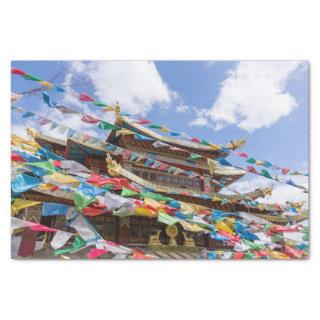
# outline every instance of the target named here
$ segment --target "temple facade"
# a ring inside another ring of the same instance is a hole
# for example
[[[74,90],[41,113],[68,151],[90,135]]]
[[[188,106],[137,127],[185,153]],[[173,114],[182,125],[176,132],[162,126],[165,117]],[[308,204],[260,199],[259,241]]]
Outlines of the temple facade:
[[[246,212],[274,223],[285,224],[289,221],[281,214],[281,210],[274,205],[267,205],[262,208],[248,206],[243,200],[254,200],[265,197],[272,193],[272,188],[257,189],[245,194],[221,195],[221,188],[230,186],[245,175],[245,171],[228,166],[222,166],[215,161],[216,158],[225,158],[229,154],[224,150],[236,150],[244,145],[244,140],[233,141],[221,147],[216,148],[160,135],[128,118],[118,112],[115,124],[122,130],[112,130],[106,139],[106,143],[129,150],[138,157],[133,159],[125,154],[111,154],[104,148],[91,144],[89,139],[80,141],[72,138],[61,140],[40,134],[36,135],[35,140],[39,145],[66,159],[75,161],[83,165],[93,172],[101,176],[124,178],[131,183],[141,186],[146,190],[154,190],[163,196],[178,200],[187,208],[198,212],[204,221],[209,217],[212,209],[224,211],[231,213]],[[103,214],[88,218],[96,230],[105,240],[109,240],[121,245],[148,250],[159,250],[164,258],[172,257],[175,253],[165,253],[169,250],[179,248],[180,255],[186,252],[182,258],[195,258],[197,252],[204,248],[209,250],[222,249],[228,249],[228,244],[211,238],[209,233],[196,226],[177,224],[170,226],[159,222],[157,218],[138,215],[124,216],[112,214]],[[35,188],[26,192],[22,195],[25,199],[44,202],[53,202],[74,206],[71,194],[63,190],[47,190]],[[27,219],[61,230],[68,230],[63,217],[59,216],[47,217],[41,217],[41,205],[24,209]],[[179,168],[184,172],[188,171],[190,175],[174,172],[159,170],[158,166],[151,165],[146,166],[144,161],[146,157],[160,162],[162,166]],[[293,217],[295,223],[306,218],[303,214]],[[198,158],[192,155],[200,155],[205,156]]]

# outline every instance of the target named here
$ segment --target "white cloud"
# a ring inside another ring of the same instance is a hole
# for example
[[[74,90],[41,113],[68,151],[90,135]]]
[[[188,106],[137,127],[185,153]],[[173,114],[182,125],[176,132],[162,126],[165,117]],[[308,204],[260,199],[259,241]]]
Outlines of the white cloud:
[[[177,112],[180,113],[186,113],[189,109],[190,108],[186,105],[179,105],[176,109]]]
[[[138,115],[136,114],[144,115],[149,111],[157,104],[161,105],[165,107],[171,103],[176,96],[175,92],[171,91],[160,75],[154,63],[149,61],[97,61],[82,63],[84,62],[75,61],[70,64],[69,73],[66,78],[66,81],[71,81],[77,77],[81,76],[90,80],[95,90],[95,94],[100,99],[110,104],[114,104],[118,101],[123,111]]]
[[[304,208],[308,208],[308,201],[309,203],[308,195],[300,189],[288,185],[270,181],[269,183],[268,179],[261,177],[257,176],[250,179],[243,181],[238,181],[232,184],[231,188],[241,193],[250,192],[258,188],[262,188],[267,187],[273,185],[273,189],[272,196],[264,199],[258,199],[258,201],[265,203],[276,203],[283,204],[287,201],[306,201]],[[291,178],[298,184],[308,187],[308,178],[301,176],[296,176]],[[223,189],[223,193],[231,194],[227,189]]]
[[[235,125],[249,132],[253,132],[257,129],[264,127],[268,127],[275,123],[281,118],[288,115],[297,105],[295,98],[286,91],[286,85],[291,75],[301,66],[305,66],[306,63],[299,61],[242,61],[237,64],[235,69],[230,71],[227,79],[222,82],[218,96],[211,108],[207,109],[202,109],[198,111],[198,118],[192,121],[190,125],[198,125],[202,126],[207,121],[205,125],[212,126],[215,130],[219,130],[229,125]]]

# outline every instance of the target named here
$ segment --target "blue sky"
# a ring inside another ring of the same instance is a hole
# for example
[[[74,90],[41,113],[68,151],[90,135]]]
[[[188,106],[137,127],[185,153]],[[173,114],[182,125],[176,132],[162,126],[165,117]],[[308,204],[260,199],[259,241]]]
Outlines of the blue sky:
[[[105,62],[78,62],[14,61],[12,65],[49,82],[55,75],[54,84],[71,84],[72,88],[78,92],[85,92],[101,99],[108,103],[119,101],[124,111],[143,116],[157,124],[164,125],[177,132],[185,131],[191,136],[203,138],[216,143],[225,143],[231,140],[249,136],[244,151],[256,158],[297,170],[308,171],[308,117],[309,71],[307,62],[259,62],[218,61],[212,62],[205,61]],[[79,130],[88,132],[102,137],[98,130],[92,130],[92,126],[65,118],[44,106],[40,97],[26,95],[19,101],[20,105],[43,114],[57,120]],[[105,117],[98,107],[76,101],[73,97],[56,93],[49,93],[53,100],[62,103],[80,111]],[[19,76],[12,76],[12,91],[18,93],[37,87],[37,83],[23,79]],[[18,133],[23,132],[23,122],[20,117],[13,115],[12,120],[12,130]],[[249,175],[237,185],[246,192],[245,182],[258,177]],[[235,164],[245,166],[244,161],[231,155],[229,159]],[[112,120],[112,116],[108,114],[106,120]],[[257,185],[253,183],[248,188],[253,188]]]

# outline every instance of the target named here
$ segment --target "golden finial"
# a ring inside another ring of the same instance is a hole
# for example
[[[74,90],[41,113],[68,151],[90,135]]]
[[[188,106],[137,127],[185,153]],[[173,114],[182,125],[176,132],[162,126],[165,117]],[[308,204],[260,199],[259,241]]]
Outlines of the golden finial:
[[[26,130],[25,128],[27,134],[30,139],[35,139],[40,136],[40,133],[34,129],[30,128],[27,124],[26,126]]]

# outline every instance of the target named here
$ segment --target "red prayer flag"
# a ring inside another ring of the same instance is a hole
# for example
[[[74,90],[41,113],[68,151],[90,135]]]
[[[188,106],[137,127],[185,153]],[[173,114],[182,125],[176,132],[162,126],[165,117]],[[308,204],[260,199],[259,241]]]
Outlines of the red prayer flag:
[[[283,175],[286,175],[289,171],[291,169],[287,168],[282,168],[282,170],[281,170]]]
[[[91,248],[88,254],[87,255],[88,258],[90,259],[94,259],[98,257],[103,255],[108,252],[107,250],[103,249]]]
[[[83,101],[93,102],[94,100],[94,99],[85,93],[81,93],[83,94],[80,94],[79,99]]]
[[[248,158],[248,154],[243,152],[238,152],[240,153],[236,153],[237,155],[244,158]]]
[[[192,138],[191,141],[197,143],[201,143],[201,141],[200,140],[196,138]]]
[[[109,178],[106,178],[102,176],[98,175],[94,173],[86,180],[86,182],[97,186],[100,187],[109,183]]]
[[[164,170],[168,169],[169,165],[167,164],[161,164],[158,168],[158,170]]]
[[[133,259],[137,260],[141,260],[152,259],[152,257],[151,257],[139,252],[134,252],[132,258]]]
[[[21,70],[22,69],[15,68],[11,68],[11,73],[13,74],[22,75],[23,76],[27,74],[27,73]]]
[[[257,174],[258,173],[254,167],[252,166],[247,166],[247,171],[253,173]]]
[[[28,162],[24,159],[17,153],[12,152],[11,155],[11,159],[12,161],[21,162]]]
[[[40,125],[47,125],[45,124],[51,123],[51,120],[45,119],[40,119],[38,123]]]
[[[99,208],[87,207],[83,209],[82,212],[85,216],[95,216],[103,214],[107,212],[107,209],[105,208]]]
[[[285,246],[285,254],[289,256],[289,257],[296,258],[302,258],[302,253],[304,253],[300,250],[294,248],[288,247],[290,246]]]
[[[150,124],[151,122],[151,121],[144,119],[139,119],[139,120],[135,122],[138,124]]]
[[[99,122],[99,120],[88,115],[84,114],[83,113],[81,120],[82,121],[87,123],[94,124]]]
[[[233,254],[234,259],[240,260],[238,259],[243,259],[245,255],[245,253],[241,252],[234,252],[234,256]]]
[[[55,166],[60,168],[61,166],[61,161],[57,160],[53,160],[54,167]]]

